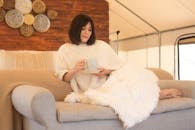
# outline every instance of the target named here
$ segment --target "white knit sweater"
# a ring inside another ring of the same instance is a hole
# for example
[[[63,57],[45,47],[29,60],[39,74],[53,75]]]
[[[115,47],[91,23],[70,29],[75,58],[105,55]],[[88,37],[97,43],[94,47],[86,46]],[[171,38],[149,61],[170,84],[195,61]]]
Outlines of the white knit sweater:
[[[122,64],[122,63],[121,59],[117,56],[113,49],[106,43],[102,41],[98,40],[96,40],[95,44],[91,45],[82,44],[78,45],[68,43],[61,46],[58,51],[57,53],[55,66],[56,72],[56,74],[61,80],[63,76],[70,69],[72,69],[79,60],[86,59],[86,60],[91,58],[97,60],[99,67],[103,67],[107,69],[111,69],[115,70],[119,68]],[[98,77],[91,74],[88,71],[84,70],[75,75],[75,76],[71,81],[71,86],[74,92],[86,91],[89,88],[96,88],[100,86],[105,83],[106,79],[106,77],[102,78],[98,78]]]

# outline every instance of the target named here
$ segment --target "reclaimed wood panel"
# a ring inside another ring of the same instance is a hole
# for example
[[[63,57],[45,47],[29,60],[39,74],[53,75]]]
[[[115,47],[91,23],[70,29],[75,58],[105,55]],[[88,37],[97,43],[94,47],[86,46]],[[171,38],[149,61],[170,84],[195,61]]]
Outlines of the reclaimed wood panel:
[[[104,0],[42,0],[46,3],[47,9],[53,9],[57,11],[58,13],[58,17],[54,20],[51,21],[51,25],[50,29],[46,32],[42,33],[36,32],[34,32],[33,36],[29,37],[25,37],[23,36],[19,33],[19,29],[14,29],[7,26],[5,22],[0,22],[0,49],[11,50],[37,50],[41,51],[52,50],[56,50],[60,47],[59,46],[65,43],[70,41],[68,37],[68,31],[72,18],[79,13],[84,13],[92,17],[94,21],[96,30],[96,34],[97,38],[103,40],[107,42],[109,41],[109,24],[108,3]]]

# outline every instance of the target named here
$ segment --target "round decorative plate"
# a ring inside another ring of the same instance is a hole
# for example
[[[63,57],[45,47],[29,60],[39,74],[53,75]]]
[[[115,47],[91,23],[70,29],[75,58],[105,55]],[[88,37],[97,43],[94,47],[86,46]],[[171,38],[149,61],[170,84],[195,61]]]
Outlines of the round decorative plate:
[[[47,9],[47,16],[51,19],[53,20],[54,19],[58,16],[58,12],[54,10],[49,9],[48,11]]]
[[[41,0],[35,0],[34,2],[33,0],[32,8],[35,13],[44,13],[46,9],[46,7],[45,3]]]
[[[24,23],[28,25],[32,25],[33,24],[35,19],[33,15],[31,14],[27,14],[25,15],[24,16]]]
[[[4,21],[5,16],[6,12],[3,8],[0,8],[0,22],[3,21]]]
[[[7,10],[14,9],[15,7],[15,0],[4,0],[3,8]]]
[[[15,9],[19,10],[20,11],[24,14],[27,14],[31,12],[32,8],[32,4],[31,0],[15,0]]]
[[[24,24],[20,27],[20,32],[23,36],[28,37],[29,37],[33,34],[34,30],[33,26]]]
[[[2,0],[0,0],[0,7],[2,7],[4,3],[4,1]]]
[[[20,28],[18,27],[22,26],[23,22],[24,22],[24,18],[22,12],[18,11],[19,10],[11,9],[13,10],[9,10],[5,16],[5,20],[8,25],[9,26],[13,28]]]
[[[50,21],[48,17],[47,16],[42,14],[37,14],[39,15],[35,16],[35,20],[33,24],[33,28],[34,27],[36,31],[41,32],[45,32],[49,29],[50,25]]]

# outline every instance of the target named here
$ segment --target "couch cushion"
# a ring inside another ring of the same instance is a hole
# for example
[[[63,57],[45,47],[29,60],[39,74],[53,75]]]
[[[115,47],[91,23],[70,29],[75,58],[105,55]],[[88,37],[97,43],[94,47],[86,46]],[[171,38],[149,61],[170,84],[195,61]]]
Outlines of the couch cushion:
[[[30,51],[24,50],[18,51],[14,51],[0,50],[0,70],[33,70],[50,71],[54,72],[54,66],[53,59],[56,52],[54,51]]]
[[[157,68],[147,68],[147,69],[152,71],[158,78],[160,80],[173,80],[174,79],[172,75],[168,72],[165,70]]]
[[[152,114],[156,114],[166,112],[178,110],[187,109],[194,107],[195,107],[195,100],[191,98],[187,98],[184,97],[180,98],[172,98],[168,99],[160,100],[157,106],[152,113]]]
[[[118,118],[116,114],[114,113],[113,108],[94,105],[78,103],[72,103],[74,104],[61,102],[56,102],[57,112],[57,118],[59,122],[63,122],[80,121],[93,120],[112,119],[116,119]],[[191,98],[170,98],[172,99],[168,99],[160,100],[157,106],[152,113],[153,114],[158,114],[160,113],[173,111],[187,109],[194,107],[195,107],[195,100]]]
[[[9,89],[11,86],[16,85],[14,86],[21,84],[27,84],[36,86],[40,86],[48,89],[52,92],[54,96],[57,101],[63,101],[64,97],[72,91],[72,90],[69,83],[61,81],[55,76],[53,72],[35,71],[31,71],[7,70],[0,70],[0,90],[3,92],[7,92],[6,89]]]
[[[76,103],[71,104],[71,103],[58,102],[56,103],[57,111],[57,117],[59,122],[65,122],[78,121],[93,120],[110,119],[117,119],[117,115],[114,112],[112,108],[108,107],[93,105],[88,104]]]

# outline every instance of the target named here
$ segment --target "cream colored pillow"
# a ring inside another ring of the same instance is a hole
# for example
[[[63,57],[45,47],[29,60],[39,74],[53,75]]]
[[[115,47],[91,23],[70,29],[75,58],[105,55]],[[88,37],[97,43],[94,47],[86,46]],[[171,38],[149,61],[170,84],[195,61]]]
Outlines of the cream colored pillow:
[[[0,50],[0,69],[7,70],[33,70],[50,71],[54,71],[54,65],[53,58],[55,54],[55,51],[19,51],[12,51]]]

